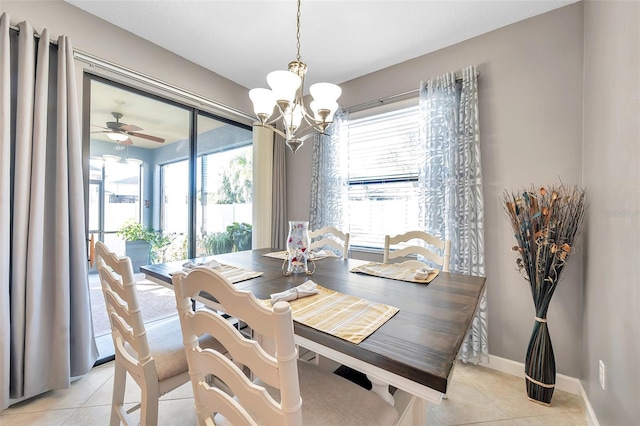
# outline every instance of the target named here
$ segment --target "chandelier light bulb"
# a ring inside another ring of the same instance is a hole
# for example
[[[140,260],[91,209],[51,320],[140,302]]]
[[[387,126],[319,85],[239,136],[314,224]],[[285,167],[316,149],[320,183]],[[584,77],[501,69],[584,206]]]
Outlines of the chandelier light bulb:
[[[334,115],[338,108],[338,103],[334,101],[329,103],[324,103],[315,100],[310,103],[310,107],[314,115],[314,119],[318,122],[324,122],[329,123],[333,121]]]
[[[267,76],[267,81],[272,90],[276,101],[285,101],[289,103],[293,103],[297,92],[301,85],[301,78],[297,75],[291,72],[283,70],[279,70],[271,72]]]
[[[290,128],[292,132],[300,126],[303,117],[303,113],[300,106],[296,105],[292,108],[290,107],[285,111],[284,116],[285,125]]]
[[[267,121],[271,116],[273,112],[276,101],[274,94],[271,90],[263,88],[257,88],[249,91],[249,95],[254,107],[254,111],[256,115],[260,118],[263,123]]]
[[[309,89],[313,99],[322,103],[331,103],[336,102],[342,93],[342,89],[338,86],[334,84],[325,82],[323,83],[318,83],[311,85]]]

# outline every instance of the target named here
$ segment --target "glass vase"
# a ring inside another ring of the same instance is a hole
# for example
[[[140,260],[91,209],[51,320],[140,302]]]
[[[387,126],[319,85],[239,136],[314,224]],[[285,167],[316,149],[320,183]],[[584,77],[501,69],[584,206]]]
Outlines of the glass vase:
[[[307,221],[289,221],[289,233],[287,239],[287,259],[283,268],[285,275],[302,273],[311,274],[308,263],[309,261],[309,254],[308,249],[310,245],[310,240]]]

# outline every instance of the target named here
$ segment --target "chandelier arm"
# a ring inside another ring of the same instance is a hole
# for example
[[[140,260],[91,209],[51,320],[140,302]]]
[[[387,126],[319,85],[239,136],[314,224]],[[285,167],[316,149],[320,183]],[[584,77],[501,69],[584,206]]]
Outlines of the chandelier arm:
[[[257,126],[269,129],[284,138],[287,139],[287,135],[282,131],[278,129],[274,126],[268,123],[263,123],[259,121],[257,121],[252,124],[255,126]]]
[[[304,113],[303,117],[308,126],[312,128],[317,132],[321,134],[326,134],[325,131],[328,126],[333,122],[331,121],[318,121],[305,110],[303,109]]]

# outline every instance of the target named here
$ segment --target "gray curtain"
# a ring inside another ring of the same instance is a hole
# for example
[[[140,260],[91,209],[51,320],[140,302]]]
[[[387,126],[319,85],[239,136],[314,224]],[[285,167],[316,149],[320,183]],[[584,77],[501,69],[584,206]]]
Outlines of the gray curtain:
[[[451,272],[484,276],[484,251],[483,202],[478,115],[478,91],[476,68],[471,66],[462,70],[462,81],[456,81],[455,73],[448,73],[421,84],[420,91],[421,126],[420,139],[424,155],[419,173],[420,203],[420,225],[422,229],[439,237],[451,240]],[[481,300],[479,312],[474,319],[471,329],[464,341],[460,353],[460,360],[478,363],[488,358],[487,329],[487,305],[485,292]]]
[[[273,145],[273,151],[272,200],[272,220],[271,247],[280,250],[286,250],[286,239],[289,231],[288,229],[286,195],[286,145],[283,139],[274,133],[275,142]]]
[[[313,141],[313,148],[311,172],[311,190],[310,223],[308,227],[312,230],[331,225],[345,232],[349,232],[347,228],[348,214],[348,197],[347,188],[348,178],[345,174],[348,157],[347,133],[348,129],[348,112],[337,111],[331,126],[329,135],[315,135]]]
[[[89,298],[85,228],[82,150],[72,47],[67,37],[60,36],[57,46],[49,42],[49,33],[45,29],[36,44],[32,27],[27,23],[19,24],[19,35],[9,29],[9,15],[0,16],[0,103],[2,111],[0,117],[0,273],[0,410],[17,400],[34,396],[49,390],[69,387],[71,377],[83,375],[90,370],[98,355],[93,334]]]

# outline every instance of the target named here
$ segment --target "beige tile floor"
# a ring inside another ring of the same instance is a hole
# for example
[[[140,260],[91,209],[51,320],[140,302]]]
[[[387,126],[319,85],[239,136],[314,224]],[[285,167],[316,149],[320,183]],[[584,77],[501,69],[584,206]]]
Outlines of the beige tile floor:
[[[540,425],[586,425],[582,397],[559,391],[554,392],[551,408],[528,401],[524,387],[524,380],[513,376],[478,366],[459,364],[455,369],[448,397],[439,405],[430,407],[427,420],[429,425],[497,425],[501,426]],[[72,384],[71,389],[51,391],[39,397],[14,405],[0,414],[0,426],[43,425],[109,425],[110,403],[113,381],[113,361],[94,369],[86,376]],[[187,384],[162,397],[159,407],[159,425],[196,425],[190,383]],[[128,385],[125,400],[132,405],[139,400],[139,392],[132,380]]]

